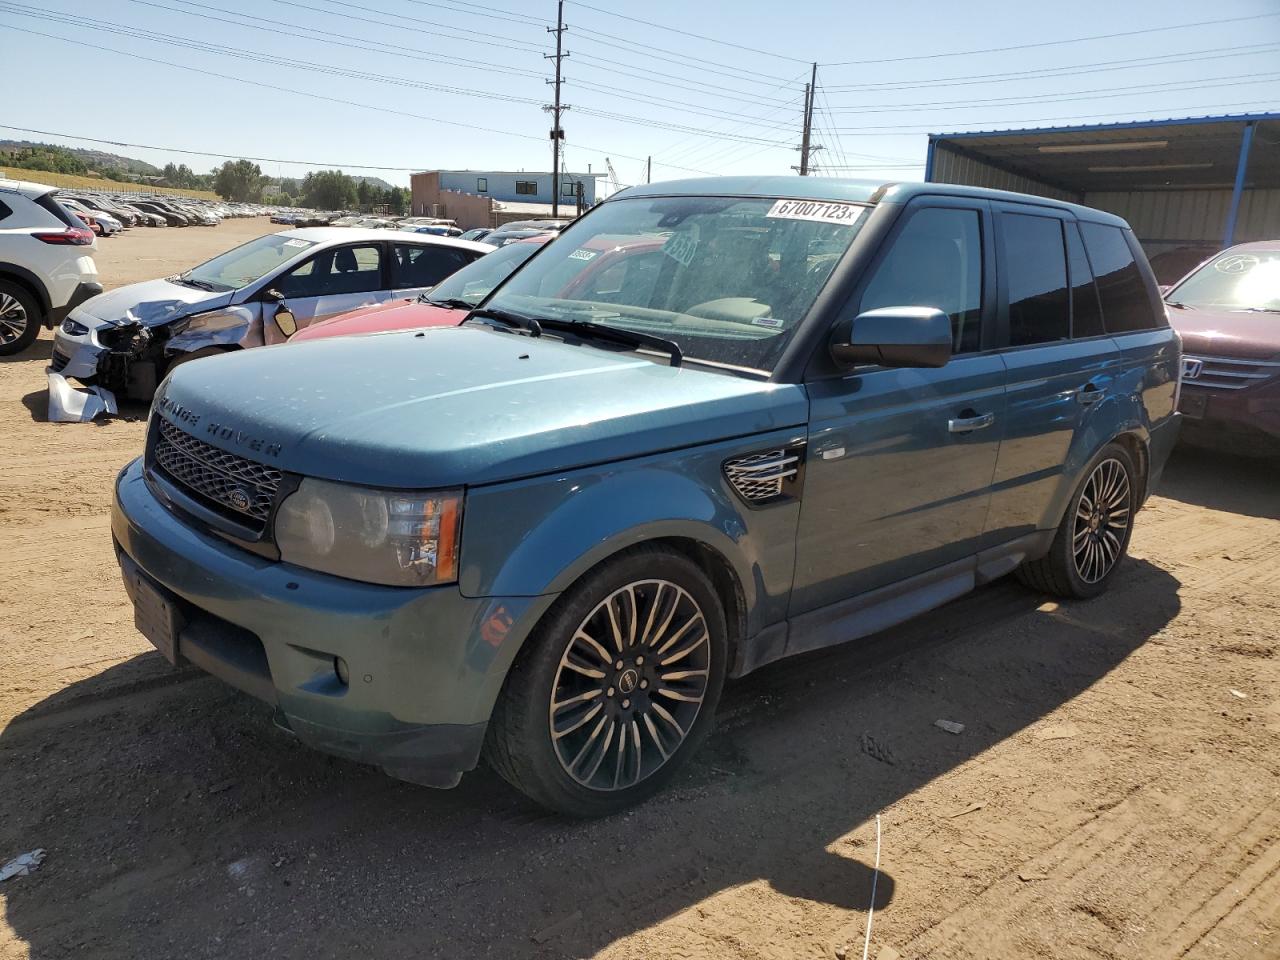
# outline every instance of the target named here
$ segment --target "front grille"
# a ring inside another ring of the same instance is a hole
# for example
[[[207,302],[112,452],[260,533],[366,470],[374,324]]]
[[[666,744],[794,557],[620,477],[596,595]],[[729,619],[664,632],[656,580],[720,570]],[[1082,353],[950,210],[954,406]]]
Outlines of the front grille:
[[[70,358],[55,348],[52,353],[50,366],[53,372],[58,373],[62,371],[68,364]]]
[[[784,483],[797,475],[799,466],[799,455],[786,449],[779,449],[726,461],[724,465],[724,471],[727,479],[740,496],[752,503],[764,503],[782,496],[784,492]]]
[[[222,450],[187,434],[162,418],[158,418],[159,428],[153,451],[153,460],[156,467],[187,493],[219,513],[259,533],[264,530],[283,475],[280,470]]]
[[[1280,375],[1280,362],[1193,355],[1183,356],[1184,386],[1235,390],[1244,389],[1264,380]]]

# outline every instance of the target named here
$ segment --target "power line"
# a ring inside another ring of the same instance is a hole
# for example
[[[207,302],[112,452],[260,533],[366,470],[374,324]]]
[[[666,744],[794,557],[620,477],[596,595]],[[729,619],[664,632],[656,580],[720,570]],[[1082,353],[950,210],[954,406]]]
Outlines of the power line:
[[[1052,117],[1040,117],[1028,120],[1008,120],[966,121],[959,124],[965,127],[979,127],[979,130],[953,130],[948,132],[1003,132],[1020,129],[1041,129],[1039,125],[1062,122],[1077,123],[1083,120],[1099,120],[1115,117],[1133,117],[1134,111],[1125,111],[1091,115],[1071,115]],[[899,134],[912,133],[921,135],[936,134],[937,130],[922,129],[917,125],[901,126],[887,125],[850,128],[838,128],[840,132],[849,135],[874,136],[885,136],[894,134],[867,131],[895,131]],[[1217,104],[1185,105],[1186,110],[1221,110],[1263,105],[1274,106],[1274,99]],[[1154,125],[1173,118],[1154,118],[1146,122]]]
[[[401,167],[327,161],[298,160],[230,154],[105,139],[0,124],[0,129],[10,130],[42,136],[50,136],[75,141],[125,148],[143,149],[183,155],[210,157],[221,159],[243,159],[261,163],[271,163],[295,165],[329,169],[342,169],[373,170],[385,172],[418,172],[422,167]]]
[[[227,57],[323,74],[491,100],[540,106],[539,100],[494,92],[455,87],[412,80],[383,73],[369,73],[294,61],[258,51],[251,51],[134,28],[86,18],[33,13],[17,10],[23,16],[88,28],[130,37],[179,46]],[[754,144],[772,142],[758,136],[712,134],[701,128],[614,112],[587,106],[577,108],[584,115],[686,133],[698,137]],[[19,6],[7,0],[0,0],[0,9]],[[696,108],[677,108],[700,113]]]
[[[667,31],[673,33],[745,51],[799,63],[808,63],[809,61],[799,58],[738,44],[718,38],[686,31],[667,25],[622,14],[583,3],[578,0],[569,0],[576,6],[601,14]]]
[[[263,82],[221,73],[97,44],[97,48],[129,58],[146,61],[265,89],[278,93],[287,93],[327,102],[385,113],[518,139],[543,142],[541,137],[501,130],[480,125],[418,114],[389,107],[363,103]],[[81,41],[71,38],[45,33],[31,29],[0,24],[0,29],[7,29],[78,45]],[[614,151],[582,145],[583,149],[639,161],[643,158]],[[661,165],[705,175],[712,175],[709,171],[675,166],[659,162]]]
[[[1203,50],[1141,58],[1128,58],[1056,67],[988,74],[970,74],[919,81],[892,81],[876,83],[828,86],[828,92],[882,92],[913,89],[1033,80],[1142,68],[1254,55],[1275,51],[1280,44],[1270,42],[1245,46],[1210,48]]]
[[[1131,96],[1137,93],[1151,93],[1172,92],[1236,85],[1240,82],[1270,82],[1279,77],[1280,72],[1264,74],[1253,73],[1205,78],[1194,81],[1187,80],[1165,83],[1135,85],[1006,98],[990,98],[966,101],[942,101],[896,104],[865,108],[838,108],[830,112],[837,115],[889,113],[907,109],[951,110],[993,105],[1027,105],[1041,103],[1054,103]],[[1217,83],[1213,81],[1232,81],[1229,83]]]
[[[1017,50],[1034,49],[1165,32],[1183,29],[1252,21],[1280,16],[1280,11],[1268,13],[1228,18],[1223,18],[1080,37],[1067,39],[1043,41],[999,47],[875,59],[865,59],[828,63],[823,66],[877,65],[963,56],[1008,52]]]
[[[686,67],[691,66],[705,70],[709,65],[728,69],[742,75],[734,78],[763,84],[781,82],[787,82],[785,78],[761,73],[757,70],[744,68],[694,55],[684,54],[665,48],[616,37],[609,39],[602,39],[607,35],[581,27],[575,26],[574,30],[577,35],[588,41],[624,50],[630,53],[649,51],[668,54],[693,63],[684,63],[665,57],[648,54],[651,58],[679,64]],[[632,47],[642,48],[638,50],[629,49]]]
[[[513,74],[525,77],[538,77],[542,76],[529,71],[494,65],[484,61],[462,58],[361,38],[349,38],[339,34],[287,22],[226,11],[234,16],[258,21],[258,23],[246,23],[170,6],[150,0],[128,0],[133,3],[182,15],[220,22],[243,28],[256,29],[279,37],[279,31],[257,24],[270,24],[277,27],[314,33],[321,36],[294,36],[295,39],[346,47],[385,55],[389,54],[468,69],[482,69],[486,71]],[[175,1],[211,10],[220,10],[187,0]]]
[[[500,34],[494,34],[490,31],[477,31],[438,22],[385,11],[342,0],[324,0],[324,2],[349,9],[354,9],[452,31],[459,31],[466,34],[474,34],[478,39],[449,33],[440,35],[452,39],[489,46],[505,46],[493,43],[494,39],[505,40],[509,49],[519,49],[509,44],[519,44],[533,52],[541,53],[545,49],[531,42]],[[397,27],[401,24],[373,20],[348,14],[342,14],[290,0],[272,0],[279,4],[328,15],[345,17],[382,26]]]

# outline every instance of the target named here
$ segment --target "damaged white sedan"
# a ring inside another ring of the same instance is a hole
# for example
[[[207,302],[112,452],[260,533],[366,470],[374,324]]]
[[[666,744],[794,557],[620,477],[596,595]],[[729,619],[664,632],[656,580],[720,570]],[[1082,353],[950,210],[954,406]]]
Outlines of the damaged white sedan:
[[[51,420],[88,420],[104,412],[114,412],[116,397],[148,401],[167,371],[183,361],[233,350],[283,342],[302,327],[361,307],[417,295],[494,248],[486,245],[439,236],[346,228],[308,228],[283,231],[252,240],[181,274],[119,288],[87,300],[68,315],[56,333],[49,372]],[[89,392],[74,391],[68,380],[79,381]]]

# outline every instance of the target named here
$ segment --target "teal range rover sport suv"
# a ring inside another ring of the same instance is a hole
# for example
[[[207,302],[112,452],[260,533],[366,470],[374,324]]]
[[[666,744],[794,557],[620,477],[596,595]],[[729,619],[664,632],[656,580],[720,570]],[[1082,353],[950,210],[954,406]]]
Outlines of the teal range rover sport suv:
[[[144,456],[125,467],[116,484],[112,531],[139,628],[172,662],[190,662],[275,706],[277,721],[306,743],[418,783],[450,787],[483,757],[512,784],[545,806],[577,815],[606,814],[658,791],[707,735],[724,682],[775,660],[871,634],[1012,572],[1034,589],[1079,599],[1103,591],[1124,556],[1134,521],[1176,438],[1180,353],[1148,265],[1125,222],[1093,209],[1022,195],[939,185],[770,177],[680,181],[624,190],[573,223],[493,292],[460,326],[319,341],[200,360],[177,368],[156,394]],[[573,282],[604,249],[617,261]]]

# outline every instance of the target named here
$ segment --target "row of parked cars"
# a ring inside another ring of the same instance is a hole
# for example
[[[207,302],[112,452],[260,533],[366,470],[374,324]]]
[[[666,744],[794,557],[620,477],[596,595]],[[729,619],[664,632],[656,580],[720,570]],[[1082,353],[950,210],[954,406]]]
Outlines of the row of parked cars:
[[[449,787],[481,759],[540,804],[574,815],[608,814],[650,796],[674,776],[708,734],[724,682],[780,658],[867,636],[1011,572],[1033,589],[1075,599],[1100,594],[1123,561],[1135,518],[1176,440],[1180,422],[1248,405],[1250,429],[1280,437],[1280,341],[1256,339],[1280,310],[1280,244],[1224,251],[1170,289],[1167,304],[1134,234],[1120,218],[1078,205],[974,188],[774,177],[665,182],[621,191],[560,231],[492,247],[456,238],[354,228],[292,229],[255,240],[180,275],[92,299],[71,312],[57,337],[52,368],[90,384],[111,381],[154,395],[146,449],[117,479],[111,531],[139,628],[170,662],[190,662],[272,705],[278,721],[305,743],[417,783]]]
[[[413,216],[397,218],[357,213],[301,211],[280,211],[271,217],[271,222],[296,226],[328,226],[394,230],[454,237],[498,246],[533,236],[559,233],[571,220],[549,218],[511,221],[495,228],[475,228],[465,231],[459,228],[455,220],[423,216]]]
[[[128,194],[114,194],[92,191],[63,190],[58,192],[58,201],[87,223],[96,235],[109,237],[133,226],[159,227],[174,226],[215,226],[226,218],[262,216],[269,208],[253,204],[212,201],[189,197]]]

